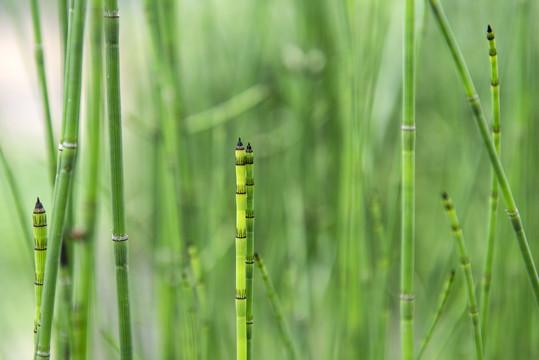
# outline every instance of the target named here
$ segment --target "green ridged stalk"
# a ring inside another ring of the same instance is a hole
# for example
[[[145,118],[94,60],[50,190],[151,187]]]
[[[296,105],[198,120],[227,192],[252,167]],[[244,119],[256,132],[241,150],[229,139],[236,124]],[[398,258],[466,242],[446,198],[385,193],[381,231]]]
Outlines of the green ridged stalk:
[[[32,18],[34,37],[34,54],[37,70],[40,89],[44,109],[44,118],[46,133],[46,145],[51,185],[54,185],[56,173],[56,149],[53,138],[53,133],[49,99],[47,87],[42,40],[41,37],[41,27],[39,13],[38,0],[30,0]]]
[[[424,340],[423,340],[419,351],[416,360],[420,360],[432,336],[434,330],[442,314],[446,304],[454,282],[455,271],[453,269],[449,274],[446,279],[440,296],[440,300],[435,314],[433,320],[426,333]]]
[[[253,317],[253,281],[254,259],[254,217],[255,219],[254,208],[254,157],[251,145],[248,143],[246,150],[246,189],[247,193],[246,200],[246,233],[247,237],[246,268],[246,279],[247,301],[246,317],[247,337],[247,359],[252,359]]]
[[[246,323],[246,168],[245,164],[246,156],[245,149],[240,138],[235,149],[236,175],[236,236],[235,240],[236,244],[236,292],[235,296],[236,310],[236,326],[237,334],[236,338],[237,348],[237,360],[246,360],[247,356]]]
[[[479,97],[476,91],[470,74],[451,28],[439,0],[429,0],[437,21],[450,50],[457,67],[459,75],[464,87],[470,105],[472,109],[498,182],[502,193],[505,199],[507,207],[507,213],[515,233],[520,250],[532,288],[536,303],[539,307],[539,278],[535,264],[529,246],[522,221],[507,178],[494,142],[489,133],[488,127],[480,102]]]
[[[47,243],[47,219],[45,210],[38,197],[37,199],[32,218],[33,219],[34,239],[35,269],[35,306],[34,329],[34,343],[36,340],[40,318],[43,284],[45,263],[46,259]]]
[[[475,288],[469,259],[462,234],[462,230],[459,223],[455,208],[453,206],[452,202],[446,192],[442,196],[445,209],[451,225],[457,244],[459,252],[461,264],[466,280],[469,306],[469,312],[472,322],[474,330],[474,335],[476,351],[476,359],[479,360],[483,359],[483,355],[481,331],[480,322],[475,292]]]
[[[95,259],[95,232],[97,217],[97,200],[100,146],[100,131],[103,112],[103,102],[102,95],[103,91],[102,70],[102,0],[92,0],[89,9],[89,34],[90,40],[91,74],[88,95],[86,138],[87,147],[86,151],[83,171],[84,187],[83,232],[78,240],[74,244],[73,254],[74,258],[73,291],[73,325],[72,360],[82,360],[88,358],[89,327],[90,307],[93,292]]]
[[[128,250],[128,237],[126,231],[123,166],[120,83],[119,34],[119,17],[118,0],[106,0],[104,4],[104,24],[106,67],[106,99],[109,128],[110,152],[111,189],[112,207],[112,234],[116,271],[117,300],[119,321],[120,355],[122,360],[133,359],[129,285]]]
[[[58,274],[58,268],[68,197],[71,186],[78,144],[78,134],[81,86],[84,30],[86,10],[86,0],[75,0],[72,18],[68,33],[68,45],[66,67],[67,80],[63,120],[65,125],[61,143],[58,167],[53,194],[53,205],[52,218],[50,226],[48,252],[46,261],[41,312],[41,326],[38,332],[38,343],[35,355],[35,359],[49,359],[52,330],[52,324]]]
[[[289,327],[285,319],[285,315],[273,284],[269,276],[262,258],[255,252],[254,258],[260,271],[266,290],[269,299],[271,304],[277,321],[281,336],[283,342],[289,355],[289,359],[297,359],[299,358],[293,342]]]
[[[401,277],[400,311],[401,327],[401,360],[410,360],[414,359],[414,310],[415,304],[414,283],[415,213],[415,141],[416,137],[415,118],[415,0],[404,0],[404,51],[403,106],[402,141],[402,185],[403,189],[402,206]]]
[[[498,201],[498,182],[493,172],[492,179],[490,201],[488,239],[487,253],[483,277],[483,287],[481,307],[481,319],[483,347],[485,348],[488,313],[489,306],[494,249],[496,226]],[[500,126],[500,109],[499,86],[498,68],[497,59],[497,53],[494,34],[489,24],[487,32],[487,38],[489,46],[489,55],[491,67],[491,92],[492,102],[493,124],[491,134],[498,156],[500,156],[501,131]]]
[[[207,314],[206,295],[201,266],[200,263],[196,246],[190,245],[188,249],[192,274],[194,278],[194,285],[196,290],[198,303],[198,311],[200,323],[198,327],[201,336],[200,353],[200,358],[203,360],[207,359],[208,336],[209,334]]]

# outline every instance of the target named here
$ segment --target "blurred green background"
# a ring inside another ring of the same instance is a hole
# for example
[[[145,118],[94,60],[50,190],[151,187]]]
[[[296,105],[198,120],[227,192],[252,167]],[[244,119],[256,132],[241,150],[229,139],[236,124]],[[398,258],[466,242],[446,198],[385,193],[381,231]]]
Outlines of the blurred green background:
[[[182,179],[191,185],[182,205],[184,216],[179,221],[188,228],[184,241],[197,247],[202,265],[208,306],[210,359],[233,359],[235,352],[234,253],[234,149],[238,136],[252,144],[255,156],[255,248],[264,258],[284,308],[296,347],[303,359],[399,358],[400,136],[402,98],[402,1],[389,0],[305,1],[187,0],[178,2],[175,22],[178,58],[174,68],[182,89],[175,101],[181,109],[183,170]],[[418,35],[420,46],[417,53],[416,342],[418,346],[434,313],[444,278],[451,269],[457,269],[456,281],[444,313],[425,354],[425,359],[470,359],[474,357],[473,332],[466,311],[465,281],[439,195],[446,190],[453,198],[464,231],[478,293],[486,251],[490,164],[448,51],[431,14],[423,18],[425,2],[417,1]],[[539,258],[539,166],[539,110],[535,100],[539,93],[539,22],[539,3],[532,1],[442,1],[490,121],[490,70],[486,29],[489,23],[496,33],[501,90],[502,160],[521,213],[535,259]],[[160,359],[163,332],[159,319],[159,265],[167,250],[159,247],[155,201],[155,145],[159,140],[152,80],[150,36],[144,5],[139,1],[120,1],[120,38],[126,196],[135,350],[140,359]],[[37,195],[49,211],[52,197],[48,180],[42,113],[32,52],[33,44],[28,3],[4,0],[0,1],[0,144],[11,166],[27,210],[27,226],[31,228],[31,213]],[[502,199],[500,203],[486,359],[539,359],[539,315]],[[33,272],[4,171],[0,171],[0,287],[0,360],[29,358],[32,352]],[[96,297],[92,307],[93,358],[118,358],[114,267],[110,235],[111,223],[108,145],[104,145],[101,157]],[[40,1],[46,66],[56,140],[59,136],[62,105],[62,61],[56,1]],[[285,359],[284,347],[259,273],[255,269],[255,295],[254,358],[259,359]],[[80,200],[81,174],[75,176],[75,204]],[[84,128],[81,124],[81,159],[84,155]],[[86,108],[83,82],[81,122]],[[105,130],[102,144],[108,144]]]

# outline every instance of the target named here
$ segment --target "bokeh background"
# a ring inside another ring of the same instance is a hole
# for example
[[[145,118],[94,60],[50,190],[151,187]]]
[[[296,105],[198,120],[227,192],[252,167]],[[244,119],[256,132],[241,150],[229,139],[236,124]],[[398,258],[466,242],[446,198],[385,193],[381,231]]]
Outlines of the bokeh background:
[[[399,357],[400,135],[402,98],[402,2],[391,0],[308,1],[184,0],[175,7],[175,71],[181,89],[174,101],[180,110],[182,149],[182,182],[189,184],[181,202],[184,243],[196,246],[200,257],[208,309],[209,359],[232,359],[235,355],[234,263],[235,203],[234,147],[239,136],[252,144],[255,156],[255,250],[263,256],[284,308],[293,339],[302,359],[394,359]],[[426,3],[417,0],[418,43],[417,61],[416,338],[418,346],[435,312],[443,281],[451,269],[458,271],[449,302],[424,357],[428,359],[470,359],[474,357],[473,331],[466,310],[465,281],[439,194],[446,190],[453,198],[463,229],[479,294],[486,249],[491,174],[489,161],[448,51]],[[159,288],[167,249],[160,245],[158,197],[160,172],[156,172],[156,148],[161,142],[147,12],[142,1],[120,1],[120,38],[126,196],[135,351],[139,359],[163,358],[162,298]],[[536,101],[539,91],[539,3],[532,1],[456,1],[442,1],[479,93],[487,117],[491,122],[490,73],[486,28],[489,23],[496,33],[501,90],[502,160],[523,219],[534,258],[539,258],[539,142],[539,108]],[[42,107],[33,55],[32,27],[28,2],[1,0],[0,5],[0,143],[16,179],[27,212],[26,225],[31,228],[31,213],[37,195],[49,211],[52,195],[48,179]],[[492,359],[539,359],[539,314],[501,198],[495,254],[490,318],[485,355]],[[32,354],[33,272],[4,170],[0,172],[0,360],[29,358]],[[107,130],[102,131],[96,266],[96,295],[92,303],[92,357],[118,359],[116,299],[111,234],[110,191]],[[45,60],[56,141],[60,135],[63,75],[57,3],[49,0],[40,2]],[[259,272],[255,269],[254,358],[259,359],[287,358]],[[75,175],[74,200],[79,209],[84,175]],[[85,122],[85,87],[90,58],[85,55],[81,123]],[[81,159],[85,158],[85,126],[81,125]],[[82,221],[75,210],[75,228]]]

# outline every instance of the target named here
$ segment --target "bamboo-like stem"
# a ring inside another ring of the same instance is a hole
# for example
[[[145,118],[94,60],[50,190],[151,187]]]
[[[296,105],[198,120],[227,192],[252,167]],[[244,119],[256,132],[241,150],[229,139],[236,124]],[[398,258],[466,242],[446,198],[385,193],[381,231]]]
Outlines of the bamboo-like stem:
[[[19,221],[22,233],[25,239],[23,241],[25,245],[26,249],[25,253],[28,254],[28,259],[31,259],[32,254],[32,250],[34,246],[31,233],[28,226],[24,210],[22,203],[22,198],[14,176],[1,147],[0,148],[0,161],[4,170],[9,186],[10,192],[13,198],[16,211]],[[34,261],[30,262],[34,264]]]
[[[69,12],[68,7],[69,9],[68,3],[74,0],[58,0],[58,17],[60,25],[60,30],[62,50],[62,58],[64,62],[65,60],[66,53],[67,49],[68,29]]]
[[[445,281],[440,296],[440,300],[436,312],[432,321],[427,331],[424,339],[421,344],[416,360],[420,360],[432,336],[434,330],[442,314],[446,304],[454,282],[455,271],[453,269],[447,277]]]
[[[82,360],[88,358],[89,323],[90,306],[94,281],[95,245],[95,231],[97,216],[97,199],[100,147],[100,131],[103,111],[102,50],[102,0],[92,0],[90,6],[89,22],[90,40],[91,74],[88,94],[87,123],[87,148],[84,172],[85,185],[84,190],[84,212],[83,233],[79,241],[74,244],[74,294],[73,319],[74,317],[72,360]]]
[[[404,52],[403,105],[402,140],[402,185],[403,189],[402,208],[401,273],[400,313],[401,325],[401,360],[410,360],[414,358],[414,263],[415,233],[415,140],[416,136],[415,127],[415,0],[404,0]]]
[[[86,8],[86,0],[75,0],[71,26],[69,28],[68,51],[66,66],[69,77],[67,81],[64,116],[65,129],[60,147],[61,153],[53,194],[53,204],[52,219],[50,228],[48,252],[46,261],[42,304],[41,327],[38,331],[38,344],[35,355],[37,359],[49,359],[55,296],[58,273],[58,269],[68,196],[70,190],[78,144],[78,134],[82,69],[83,44]]]
[[[299,358],[294,345],[288,324],[287,324],[283,310],[279,299],[274,287],[273,283],[270,278],[262,258],[255,252],[254,258],[263,280],[269,300],[272,306],[279,328],[282,340],[291,359],[297,359]]]
[[[236,310],[236,322],[237,334],[236,338],[237,346],[237,360],[246,360],[247,356],[246,329],[246,168],[245,164],[246,154],[240,137],[238,141],[235,152],[236,170],[236,265],[236,292],[235,296]]]
[[[46,77],[44,59],[43,48],[41,36],[41,27],[39,13],[38,0],[30,0],[34,38],[34,54],[37,70],[40,89],[44,109],[44,118],[46,133],[46,144],[49,168],[49,174],[52,187],[54,184],[56,173],[56,149],[53,138],[53,131]]]
[[[36,340],[40,317],[43,285],[44,271],[46,258],[47,244],[47,219],[45,210],[38,197],[37,199],[32,218],[33,218],[35,265],[35,278],[34,282],[35,286],[35,306],[34,329],[34,344]]]
[[[56,341],[56,358],[60,360],[69,360],[71,357],[71,338],[72,304],[72,264],[73,260],[72,253],[72,244],[73,240],[68,233],[69,230],[64,233],[61,247],[60,258],[60,265],[58,277],[58,287],[57,318],[55,324],[57,332]],[[71,219],[66,219],[65,229],[71,229],[73,224]],[[67,210],[66,218],[71,217],[72,207],[70,203]]]
[[[442,196],[445,209],[451,225],[459,251],[461,266],[465,275],[467,286],[469,309],[470,316],[473,324],[476,352],[476,360],[483,360],[483,354],[481,332],[480,322],[475,292],[475,288],[469,259],[462,234],[462,230],[459,223],[455,208],[453,206],[452,202],[446,192]]]
[[[249,142],[246,148],[246,156],[245,160],[246,166],[246,203],[246,233],[247,237],[246,268],[246,275],[247,305],[246,312],[247,342],[247,358],[248,360],[252,359],[252,351],[253,311],[253,281],[254,259],[254,220],[255,216],[254,209],[254,158],[251,146]]]
[[[107,115],[109,126],[111,183],[112,213],[112,236],[116,269],[116,277],[119,323],[120,349],[121,360],[132,359],[132,339],[129,286],[128,249],[128,238],[126,230],[123,169],[121,110],[120,85],[119,39],[119,17],[118,0],[106,0],[104,4],[104,25],[106,64],[106,93]]]
[[[502,164],[497,152],[495,144],[489,133],[488,127],[480,102],[479,97],[476,91],[470,74],[451,28],[439,0],[429,0],[437,21],[447,43],[457,67],[458,71],[475,118],[487,150],[488,154],[502,193],[505,199],[507,207],[507,213],[513,227],[533,291],[536,303],[539,307],[539,278],[532,254],[530,250],[521,218]]]
[[[498,182],[493,172],[492,177],[489,214],[489,223],[488,238],[487,253],[483,275],[483,286],[481,308],[481,319],[483,347],[485,347],[491,284],[496,226],[498,201]],[[492,102],[493,124],[491,134],[498,156],[500,156],[501,131],[500,126],[500,110],[499,83],[497,59],[497,53],[494,34],[489,24],[488,26],[487,33],[487,38],[489,46],[489,55],[491,67],[491,90]]]

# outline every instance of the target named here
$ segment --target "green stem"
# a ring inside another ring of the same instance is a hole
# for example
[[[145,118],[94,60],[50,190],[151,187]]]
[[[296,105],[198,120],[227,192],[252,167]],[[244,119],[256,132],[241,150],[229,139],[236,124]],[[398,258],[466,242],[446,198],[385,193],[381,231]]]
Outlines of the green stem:
[[[455,209],[452,204],[452,202],[446,192],[442,195],[444,204],[457,244],[462,268],[466,278],[470,316],[473,324],[476,352],[476,360],[483,360],[483,355],[481,331],[480,322],[475,292],[475,288],[469,258],[466,249],[461,229]]]
[[[489,225],[487,253],[483,277],[483,287],[481,307],[481,319],[483,347],[485,348],[488,313],[489,306],[494,249],[496,225],[498,201],[498,181],[493,173],[492,178],[489,214]],[[493,125],[491,132],[492,138],[499,157],[500,155],[500,111],[499,84],[497,56],[494,34],[489,24],[487,31],[487,38],[489,45],[489,55],[491,67],[491,86]]]
[[[412,360],[414,356],[414,272],[415,212],[415,139],[416,135],[415,128],[415,0],[404,0],[404,80],[403,103],[402,146],[402,182],[403,186],[402,221],[401,266],[401,286],[400,305],[401,327],[401,360]]]
[[[299,358],[294,345],[288,324],[286,322],[284,313],[279,299],[277,295],[273,284],[269,276],[262,258],[255,252],[254,256],[258,269],[259,269],[265,285],[267,294],[272,306],[279,328],[283,342],[289,354],[291,359],[297,359]]]
[[[94,281],[95,248],[94,244],[97,215],[97,193],[98,187],[100,131],[103,112],[103,106],[102,95],[103,91],[102,70],[102,0],[91,0],[89,19],[90,25],[90,40],[91,74],[88,94],[87,125],[86,139],[88,144],[84,163],[84,178],[85,182],[84,191],[84,214],[83,233],[79,241],[74,242],[74,294],[73,319],[74,317],[72,360],[88,359],[89,324],[90,306]]]
[[[200,358],[203,360],[207,359],[208,334],[208,325],[206,299],[205,284],[204,286],[202,271],[198,255],[198,251],[194,245],[189,245],[188,250],[192,274],[194,278],[194,285],[196,289],[198,303],[200,324],[198,327],[201,336],[200,353]]]
[[[41,29],[38,4],[37,0],[30,0],[34,35],[34,53],[42,99],[44,108],[44,116],[46,132],[46,145],[48,157],[50,181],[52,186],[54,183],[56,172],[56,148],[54,142],[49,100],[45,70],[43,50],[41,35]]]
[[[104,5],[104,24],[106,64],[106,79],[107,111],[109,126],[112,212],[112,236],[116,269],[116,279],[119,322],[120,348],[121,359],[133,359],[129,285],[128,250],[128,237],[126,232],[122,144],[121,104],[120,91],[119,34],[119,19],[118,0],[106,0]]]
[[[495,144],[489,133],[488,126],[476,91],[470,74],[466,65],[448,21],[439,0],[429,0],[437,21],[440,27],[455,62],[468,99],[485,145],[492,165],[507,205],[507,212],[516,236],[517,240],[527,271],[537,305],[539,306],[539,278],[535,264],[529,246],[520,215],[518,210],[499,156],[497,152]]]
[[[237,360],[246,360],[247,356],[246,323],[246,231],[246,168],[245,164],[246,156],[245,150],[240,138],[238,141],[235,152],[236,168],[236,263],[236,293],[235,297],[236,309],[236,322],[237,334],[236,338],[237,344]]]
[[[84,32],[86,8],[86,0],[75,1],[71,27],[69,28],[68,53],[66,65],[69,76],[67,83],[65,102],[66,101],[64,116],[65,129],[62,139],[60,159],[53,194],[53,204],[52,219],[49,236],[48,254],[46,259],[41,318],[42,325],[38,333],[38,344],[36,352],[36,359],[48,359],[50,355],[50,347],[52,331],[52,325],[58,268],[68,196],[70,190],[78,144],[78,131],[79,119]]]
[[[255,215],[254,210],[254,158],[252,149],[249,142],[246,149],[246,189],[247,193],[246,202],[246,233],[247,237],[246,268],[246,279],[247,301],[246,317],[247,335],[247,358],[248,360],[252,359],[253,303],[253,284],[254,250],[254,219]]]
[[[34,244],[35,262],[35,307],[34,330],[34,344],[36,340],[40,317],[43,285],[44,271],[47,247],[47,219],[45,210],[38,197],[33,213]]]
[[[424,340],[423,340],[419,351],[416,360],[420,360],[432,336],[434,330],[439,320],[447,302],[448,297],[452,288],[454,281],[455,272],[456,271],[452,270],[447,277],[442,290],[438,307],[430,326],[426,333]]]

